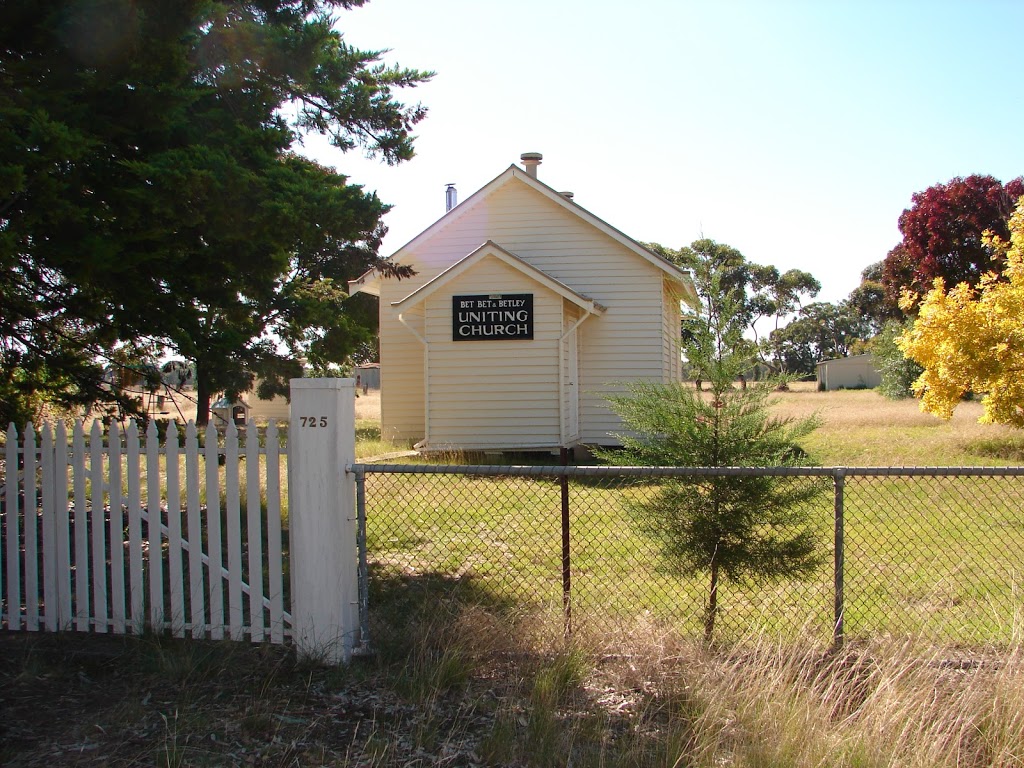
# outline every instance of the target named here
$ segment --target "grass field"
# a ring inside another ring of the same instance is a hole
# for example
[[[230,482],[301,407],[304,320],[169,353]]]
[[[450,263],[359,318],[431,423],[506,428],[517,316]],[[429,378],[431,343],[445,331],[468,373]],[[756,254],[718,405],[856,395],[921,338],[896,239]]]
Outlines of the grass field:
[[[948,423],[920,411],[916,400],[889,401],[872,390],[849,390],[818,392],[814,383],[794,383],[789,391],[773,395],[774,408],[779,415],[797,417],[817,413],[823,419],[823,427],[807,438],[804,446],[820,464],[830,466],[968,466],[1024,464],[1024,434],[1008,427],[977,424],[982,409],[979,402],[963,402]],[[362,459],[407,450],[409,445],[396,445],[382,440],[380,434],[380,390],[371,390],[354,401],[358,437],[357,451]],[[193,418],[195,405],[185,398],[176,398],[177,407],[167,406],[165,417],[176,417]]]
[[[395,501],[394,516],[419,517],[393,532],[376,531],[373,548],[382,569],[375,585],[374,656],[338,670],[296,660],[286,650],[227,643],[184,643],[156,637],[133,639],[0,634],[0,764],[7,766],[625,766],[736,767],[802,766],[991,768],[1024,765],[1024,669],[1016,616],[990,615],[1011,641],[1000,644],[941,642],[883,631],[858,637],[838,652],[825,647],[815,626],[786,636],[736,629],[730,643],[712,646],[669,630],[657,617],[634,610],[634,622],[579,632],[566,642],[561,621],[558,527],[533,512],[557,503],[555,485],[517,486],[509,494],[483,478],[468,485],[468,502],[420,489],[428,511]],[[958,504],[960,521],[1008,531],[1013,527],[999,517],[1000,494],[979,503],[957,485],[904,486],[886,478],[862,489],[847,512],[898,524],[902,539],[859,538],[847,553],[872,563],[871,582],[856,586],[874,601],[900,600],[875,621],[897,622],[901,613],[932,615],[984,600],[964,585],[968,562],[1006,571],[1024,558],[1001,545],[986,551],[980,529],[971,535],[944,510]],[[775,396],[778,413],[821,413],[825,425],[804,444],[820,465],[979,465],[1024,463],[1024,440],[1014,431],[974,423],[980,407],[968,402],[949,424],[917,412],[915,402],[891,403],[868,391],[821,393],[799,390]],[[594,544],[615,539],[618,554],[585,547],[573,554],[581,571],[575,586],[586,593],[587,575],[606,570],[624,587],[613,605],[593,604],[596,614],[606,616],[643,605],[634,574],[649,561],[600,486],[582,486]],[[525,559],[524,583],[546,583],[548,610],[531,610],[483,585]],[[358,401],[363,457],[402,448],[381,442],[372,400]],[[935,520],[889,503],[904,496],[953,526],[927,538]],[[941,556],[955,561],[948,577],[927,581],[928,566]],[[498,554],[484,561],[469,543],[484,541]],[[919,540],[922,561],[908,564],[909,546]],[[520,525],[511,527],[496,508],[507,510]]]
[[[1019,477],[848,477],[845,482],[844,569],[845,632],[851,638],[916,635],[925,642],[1012,644],[1016,639],[1020,562],[1024,557],[1024,498]],[[560,495],[557,483],[526,478],[469,478],[446,475],[371,475],[367,481],[369,555],[374,582],[389,584],[388,590],[371,601],[379,611],[390,595],[416,593],[422,601],[438,600],[471,588],[476,600],[554,614],[561,610],[562,570]],[[614,642],[637,623],[654,622],[690,635],[699,635],[707,586],[705,574],[682,578],[663,568],[653,544],[633,531],[623,501],[652,493],[653,484],[570,481],[572,607],[574,623]],[[834,617],[833,496],[830,479],[800,478],[791,482],[818,484],[822,490],[811,510],[822,564],[811,578],[767,584],[722,584],[719,635],[734,639],[755,630],[786,636],[815,634],[820,645],[830,642]]]
[[[1020,580],[1016,563],[1024,557],[1021,480],[1014,478],[870,477],[850,476],[845,482],[846,534],[845,592],[846,630],[850,636],[916,634],[932,642],[1011,644],[1018,634],[1014,617]],[[371,475],[367,482],[369,551],[377,578],[405,578],[410,586],[421,584],[466,584],[500,602],[557,612],[561,610],[560,498],[557,486],[548,481],[416,475]],[[648,484],[617,491],[607,482],[571,482],[573,607],[576,626],[589,626],[606,635],[626,632],[634,621],[663,621],[684,632],[697,633],[707,586],[702,576],[680,579],[662,569],[652,545],[632,530],[622,503],[626,496],[651,492]],[[1009,428],[977,424],[981,406],[968,402],[949,423],[919,412],[916,401],[891,402],[870,391],[817,392],[807,384],[773,396],[776,413],[797,416],[819,413],[824,425],[804,443],[814,459],[823,466],[1012,465],[1022,442]],[[785,634],[813,631],[827,642],[833,622],[833,495],[831,481],[825,481],[813,511],[823,564],[809,580],[748,587],[723,585],[722,632],[732,638],[757,629]]]
[[[773,398],[775,411],[780,415],[797,417],[817,413],[821,416],[824,426],[807,438],[804,446],[819,464],[830,466],[975,466],[1024,464],[1024,434],[1007,426],[977,423],[983,409],[979,402],[964,402],[957,409],[952,419],[947,422],[920,411],[918,401],[912,399],[896,401],[886,399],[873,390],[843,390],[831,392],[816,392],[807,384],[797,384],[792,392],[776,394]]]
[[[911,399],[896,401],[886,399],[873,390],[844,390],[819,393],[814,382],[791,384],[791,391],[776,393],[772,398],[774,412],[781,416],[803,417],[817,412],[824,425],[805,440],[804,446],[822,466],[991,466],[1024,465],[1024,433],[1002,425],[978,424],[983,409],[978,401],[966,401],[960,405],[951,420],[947,422],[920,411],[918,401]],[[371,391],[368,396],[356,399],[356,420],[364,444],[359,453],[369,456],[409,448],[379,440],[380,391]]]

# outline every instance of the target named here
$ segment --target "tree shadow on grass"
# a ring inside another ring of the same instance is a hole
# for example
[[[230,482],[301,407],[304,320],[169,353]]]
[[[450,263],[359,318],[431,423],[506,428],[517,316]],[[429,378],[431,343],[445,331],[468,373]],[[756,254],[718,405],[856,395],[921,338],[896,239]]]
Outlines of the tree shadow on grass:
[[[415,655],[445,655],[452,651],[461,656],[468,655],[477,660],[529,656],[538,651],[537,636],[552,634],[551,613],[544,604],[502,591],[501,587],[470,573],[459,575],[434,571],[411,572],[388,564],[370,564],[369,611],[371,643],[375,652],[385,661],[401,661]]]
[[[387,565],[374,564],[370,572],[370,636],[378,670],[384,673],[398,693],[422,704],[439,695],[466,690],[485,668],[490,667],[511,648],[509,638],[515,637],[512,600],[497,594],[480,580],[467,575],[459,577],[431,571],[413,573]]]
[[[511,615],[523,606],[521,602],[499,592],[492,586],[469,574],[460,576],[434,571],[409,572],[391,565],[371,564],[369,568],[369,593],[370,615],[380,621],[386,621],[400,631],[412,622],[419,622],[426,618],[435,617],[442,612],[456,616],[466,609],[482,610],[494,615]]]

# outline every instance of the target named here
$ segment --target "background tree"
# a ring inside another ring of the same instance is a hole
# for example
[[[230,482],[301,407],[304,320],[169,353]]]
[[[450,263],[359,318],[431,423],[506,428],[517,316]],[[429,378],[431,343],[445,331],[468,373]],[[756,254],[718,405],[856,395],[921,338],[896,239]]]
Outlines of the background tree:
[[[817,363],[824,360],[847,357],[855,343],[870,335],[870,322],[847,301],[836,304],[821,302],[812,303],[801,309],[797,317],[784,326],[771,332],[769,340],[783,371],[789,375],[802,376],[815,374]]]
[[[1024,197],[1010,220],[1010,240],[1006,241],[994,235],[986,237],[986,244],[991,245],[1005,261],[1002,277],[993,270],[982,277],[977,288],[963,282],[947,291],[940,278],[921,302],[916,319],[898,343],[905,354],[923,366],[923,372],[913,385],[913,392],[921,398],[922,409],[945,419],[950,418],[956,406],[967,392],[984,394],[982,423],[1002,423],[1024,429],[1024,263]],[[917,297],[908,292],[903,303],[908,306],[917,301]]]
[[[905,331],[913,325],[913,319],[908,318],[903,320],[890,320],[872,341],[870,347],[880,378],[879,393],[892,400],[904,399],[913,396],[913,384],[923,371],[922,367],[914,360],[907,357],[898,342]]]
[[[818,281],[808,273],[793,269],[781,274],[776,267],[759,265],[749,261],[735,248],[704,237],[677,251],[655,243],[647,245],[664,257],[691,272],[704,312],[683,317],[683,339],[689,338],[700,329],[694,326],[706,326],[718,309],[719,296],[713,292],[722,291],[730,304],[729,325],[743,329],[738,335],[729,332],[729,337],[736,339],[737,349],[749,358],[751,369],[758,362],[765,363],[779,373],[784,369],[778,349],[773,351],[769,339],[760,339],[758,322],[772,320],[775,330],[779,328],[783,318],[798,310],[803,298],[815,296],[820,289]],[[691,370],[694,378],[700,378],[700,368],[691,361]],[[751,351],[761,353],[752,356]]]
[[[380,65],[380,52],[350,48],[334,28],[334,11],[362,4],[361,0],[269,0],[257,3],[228,0],[11,0],[4,5],[0,39],[0,295],[0,350],[5,368],[4,418],[30,411],[33,397],[84,406],[110,397],[97,373],[115,345],[162,346],[195,362],[201,391],[244,389],[253,373],[277,387],[296,370],[296,355],[340,359],[368,337],[368,312],[345,298],[346,280],[370,268],[396,271],[376,254],[387,206],[339,174],[290,153],[304,132],[324,133],[342,151],[360,147],[392,164],[412,157],[412,127],[426,114],[420,106],[407,107],[395,100],[392,91],[424,81],[430,74]]]
[[[677,251],[653,243],[654,250],[690,272],[702,311],[684,314],[681,321],[684,354],[695,338],[706,336],[712,323],[723,324],[722,334],[735,348],[721,352],[744,354],[739,348],[745,341],[743,335],[752,322],[752,313],[747,297],[747,290],[752,278],[750,265],[736,248],[707,239],[701,239]],[[701,383],[709,374],[703,367],[705,361],[687,356],[691,377]],[[730,309],[727,317],[722,314],[725,305]]]
[[[964,282],[974,286],[983,275],[993,269],[992,252],[984,243],[983,232],[990,231],[1002,239],[1008,236],[1007,222],[1017,200],[1024,192],[1024,178],[1014,179],[1005,185],[989,175],[973,175],[933,186],[912,196],[912,206],[899,217],[899,229],[904,239],[888,253],[884,262],[882,280],[890,307],[899,306],[901,292],[905,289],[921,294],[931,289],[935,278],[942,278],[949,287]]]
[[[884,262],[880,261],[867,266],[862,272],[860,285],[853,290],[845,301],[850,310],[857,313],[866,325],[864,337],[866,339],[878,334],[890,319],[902,319],[903,315],[896,304],[890,303],[886,297],[886,290],[883,282]]]
[[[761,339],[762,362],[768,362],[778,374],[786,371],[781,348],[775,344],[772,334],[779,331],[784,318],[789,317],[800,310],[803,298],[814,298],[821,289],[820,283],[810,273],[794,269],[781,273],[774,266],[758,266],[751,268],[752,279],[751,284],[752,294],[749,299],[751,314],[751,326],[757,339],[758,320],[770,320],[774,323],[766,338]]]
[[[683,383],[634,382],[627,394],[610,398],[610,403],[630,431],[619,435],[623,450],[599,452],[604,460],[618,464],[718,467],[759,466],[803,466],[809,462],[797,442],[817,426],[816,419],[777,419],[770,414],[768,401],[776,382],[755,383],[743,389],[734,387],[734,380],[754,363],[742,338],[747,327],[743,292],[735,285],[735,255],[721,248],[720,268],[702,268],[693,275],[697,292],[705,303],[685,320],[691,332],[684,344],[687,357],[703,374],[708,391],[704,394]],[[662,483],[651,498],[630,504],[629,509],[636,528],[656,542],[666,565],[681,576],[707,574],[708,588],[704,617],[705,638],[712,639],[719,610],[719,588],[721,581],[758,582],[806,576],[818,566],[820,560],[807,505],[822,489],[816,484],[775,477],[725,476],[708,478],[676,479]]]

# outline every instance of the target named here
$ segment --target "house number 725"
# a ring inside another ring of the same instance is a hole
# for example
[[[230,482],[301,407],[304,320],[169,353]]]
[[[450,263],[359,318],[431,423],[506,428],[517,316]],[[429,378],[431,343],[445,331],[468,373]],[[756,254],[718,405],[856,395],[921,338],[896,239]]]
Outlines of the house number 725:
[[[315,417],[305,416],[300,417],[300,422],[302,427],[317,428],[321,428],[326,427],[328,421],[326,416]]]

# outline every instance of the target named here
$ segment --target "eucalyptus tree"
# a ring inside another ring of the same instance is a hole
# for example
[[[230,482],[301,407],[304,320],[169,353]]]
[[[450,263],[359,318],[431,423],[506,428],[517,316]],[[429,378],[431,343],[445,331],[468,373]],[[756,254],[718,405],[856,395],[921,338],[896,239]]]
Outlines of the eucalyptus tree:
[[[782,349],[772,341],[771,335],[763,335],[763,323],[772,322],[772,331],[778,331],[787,317],[799,312],[804,300],[816,296],[822,286],[810,273],[794,269],[783,272],[771,265],[762,265],[751,262],[736,248],[707,238],[703,238],[675,251],[656,243],[648,245],[657,253],[690,271],[703,311],[684,317],[682,332],[685,340],[693,336],[698,326],[706,327],[712,318],[721,316],[722,301],[727,301],[730,308],[728,317],[720,318],[730,326],[728,337],[733,339],[737,350],[747,354],[757,350],[757,356],[751,355],[751,367],[760,362],[778,374],[785,371]],[[701,377],[700,366],[690,361],[694,377]],[[738,334],[730,331],[741,328]]]

